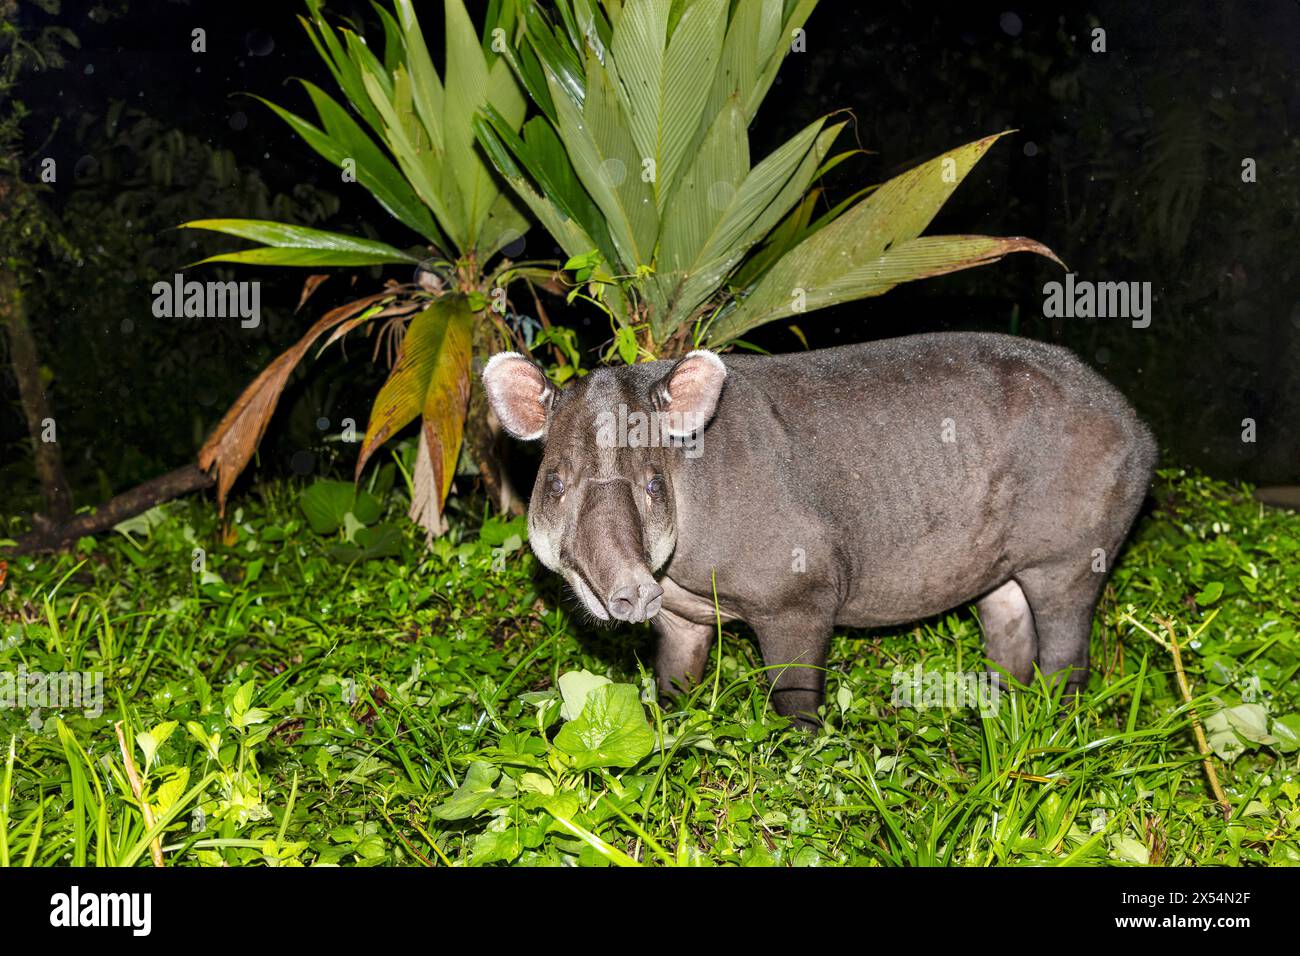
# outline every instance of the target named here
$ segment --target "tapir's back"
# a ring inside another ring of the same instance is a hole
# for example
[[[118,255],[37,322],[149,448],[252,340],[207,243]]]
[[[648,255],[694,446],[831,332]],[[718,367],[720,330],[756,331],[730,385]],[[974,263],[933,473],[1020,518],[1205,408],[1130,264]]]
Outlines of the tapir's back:
[[[777,356],[724,356],[730,375],[717,418],[762,418],[771,413],[783,434],[772,438],[790,442],[793,448],[817,447],[819,456],[854,466],[866,452],[876,465],[930,465],[941,474],[957,463],[995,465],[990,456],[1009,454],[1024,467],[1053,471],[1063,463],[1052,460],[1057,440],[1072,437],[1092,422],[1094,437],[1125,447],[1139,445],[1155,453],[1149,433],[1120,391],[1066,349],[1032,340],[991,333],[935,333]]]

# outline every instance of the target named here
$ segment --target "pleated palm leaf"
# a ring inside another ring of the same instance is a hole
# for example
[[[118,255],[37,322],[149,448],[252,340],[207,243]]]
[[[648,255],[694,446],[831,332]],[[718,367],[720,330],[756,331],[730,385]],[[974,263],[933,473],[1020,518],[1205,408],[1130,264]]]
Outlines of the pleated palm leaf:
[[[495,166],[567,253],[577,278],[613,319],[615,351],[626,361],[676,354],[700,344],[723,347],[765,322],[838,303],[880,294],[903,282],[991,263],[1013,251],[1031,251],[1055,259],[1050,250],[1033,240],[969,235],[922,236],[929,223],[997,135],[959,147],[816,215],[819,176],[851,153],[830,153],[844,121],[819,117],[762,161],[751,162],[747,129],[817,0],[599,0],[557,0],[552,21],[535,2],[524,3],[521,39],[505,53],[540,113],[517,134],[508,116],[488,105],[474,127]]]
[[[516,278],[548,278],[554,271],[512,263],[498,253],[525,233],[527,222],[476,146],[471,121],[478,110],[489,106],[504,128],[519,128],[527,103],[506,61],[491,50],[517,23],[514,0],[493,0],[481,34],[475,30],[462,0],[444,0],[446,55],[443,75],[435,69],[411,0],[396,0],[392,14],[376,5],[385,33],[382,61],[353,29],[332,27],[322,14],[320,0],[307,0],[308,15],[299,18],[343,95],[343,104],[311,82],[301,81],[317,114],[315,123],[264,99],[315,151],[368,191],[392,217],[416,234],[422,247],[415,252],[370,239],[261,220],[210,219],[185,223],[188,228],[212,230],[260,243],[252,248],[216,255],[202,261],[302,267],[393,265],[428,268],[427,283],[389,283],[385,291],[336,308],[317,321],[298,342],[269,365],[236,401],[200,450],[199,467],[215,471],[220,507],[259,443],[291,372],[320,337],[332,330],[326,346],[354,329],[382,319],[405,327],[395,362],[374,403],[355,469],[358,476],[380,444],[418,417],[421,421],[419,452],[413,477],[412,517],[432,533],[444,527],[442,512],[464,439],[489,487],[506,504],[508,484],[498,473],[485,403],[472,397],[472,357],[506,345],[513,334],[488,305],[494,291]]]

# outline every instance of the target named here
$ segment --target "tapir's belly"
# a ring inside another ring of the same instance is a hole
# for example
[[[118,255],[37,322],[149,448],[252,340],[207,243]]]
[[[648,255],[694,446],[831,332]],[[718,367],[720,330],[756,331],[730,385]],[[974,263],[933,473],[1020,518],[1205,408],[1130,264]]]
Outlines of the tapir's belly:
[[[965,535],[949,533],[933,538],[922,537],[853,555],[837,565],[832,576],[839,586],[831,589],[816,587],[818,610],[833,616],[835,625],[845,627],[871,627],[907,623],[952,609],[985,595],[1011,578],[1012,570],[1001,549],[1001,543],[973,530]],[[812,568],[793,573],[788,563],[779,561],[769,568],[764,562],[746,566],[736,561],[718,573],[718,598],[715,606],[712,579],[696,573],[696,568],[673,566],[673,575],[659,581],[665,590],[663,606],[677,615],[699,623],[714,623],[719,613],[723,620],[739,619],[752,622],[782,610],[786,606],[804,603],[782,585],[788,583],[797,589],[801,580],[819,586],[827,579],[823,569]]]
[[[976,599],[1006,582],[1013,572],[998,541],[981,534],[955,535],[950,533],[937,540],[924,539],[896,546],[872,555],[865,566],[859,566],[846,573],[847,590],[835,616],[837,625],[857,627],[900,624],[937,614]]]

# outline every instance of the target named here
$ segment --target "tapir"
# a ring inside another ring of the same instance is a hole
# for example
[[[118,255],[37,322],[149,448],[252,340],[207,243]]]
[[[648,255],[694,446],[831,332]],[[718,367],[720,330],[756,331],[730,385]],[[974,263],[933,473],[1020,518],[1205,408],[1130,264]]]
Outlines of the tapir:
[[[677,360],[598,369],[559,388],[537,364],[512,351],[493,355],[481,373],[491,407],[504,428],[518,439],[545,443],[528,513],[529,544],[543,565],[564,577],[590,615],[601,621],[651,622],[659,638],[654,666],[660,690],[669,694],[703,678],[718,617],[751,625],[766,665],[773,708],[805,727],[816,726],[832,629],[905,624],[974,601],[990,662],[1022,684],[1035,680],[1035,669],[1076,693],[1087,679],[1091,622],[1107,574],[1142,505],[1158,453],[1151,433],[1118,390],[1063,347],[1001,334],[941,332],[771,357],[693,351]]]

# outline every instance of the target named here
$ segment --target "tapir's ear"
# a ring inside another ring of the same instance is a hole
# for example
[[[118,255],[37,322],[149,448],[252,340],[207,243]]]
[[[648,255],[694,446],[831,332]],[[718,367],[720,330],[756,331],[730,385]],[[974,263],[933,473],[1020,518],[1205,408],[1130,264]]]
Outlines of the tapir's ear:
[[[544,437],[548,412],[556,391],[541,368],[530,360],[516,352],[503,352],[492,356],[484,367],[482,377],[492,409],[507,431],[520,440],[534,440]]]
[[[654,387],[654,400],[660,411],[668,413],[668,433],[675,437],[684,437],[707,424],[714,414],[726,374],[726,367],[715,353],[705,350],[691,352],[676,362],[670,370]]]

